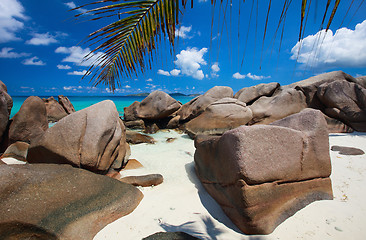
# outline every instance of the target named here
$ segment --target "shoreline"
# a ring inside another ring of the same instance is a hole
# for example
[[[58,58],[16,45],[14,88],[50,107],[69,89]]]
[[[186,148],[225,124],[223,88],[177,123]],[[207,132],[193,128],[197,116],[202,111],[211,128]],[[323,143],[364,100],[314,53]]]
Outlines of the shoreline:
[[[182,231],[201,239],[263,239],[268,240],[281,239],[357,239],[361,240],[366,234],[363,224],[366,220],[366,202],[364,202],[366,191],[362,191],[366,182],[366,167],[364,163],[364,155],[358,156],[349,156],[341,155],[337,152],[330,151],[332,166],[332,172],[331,176],[334,199],[314,202],[302,209],[277,227],[274,232],[268,235],[249,236],[241,233],[223,212],[219,206],[205,190],[195,174],[193,158],[194,150],[193,141],[189,139],[187,135],[178,133],[174,131],[151,134],[158,141],[154,145],[148,144],[131,145],[131,158],[135,158],[143,164],[144,168],[132,170],[121,171],[121,176],[140,175],[155,173],[161,173],[164,177],[164,182],[160,185],[154,187],[140,188],[145,196],[138,207],[130,214],[108,225],[95,236],[93,240],[108,239],[118,239],[122,236],[128,239],[141,239],[157,232],[174,231]],[[330,147],[336,145],[356,147],[366,151],[366,133],[355,132],[350,134],[329,134]],[[170,144],[166,142],[167,137],[173,137],[178,138]]]

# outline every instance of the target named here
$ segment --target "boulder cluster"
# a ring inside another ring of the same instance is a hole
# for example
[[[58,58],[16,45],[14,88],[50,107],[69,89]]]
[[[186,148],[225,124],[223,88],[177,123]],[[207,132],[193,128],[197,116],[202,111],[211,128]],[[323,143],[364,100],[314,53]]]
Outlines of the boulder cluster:
[[[2,199],[0,207],[0,239],[92,239],[103,227],[121,217],[130,213],[136,208],[143,197],[142,192],[131,184],[148,186],[160,184],[164,178],[160,175],[144,176],[140,178],[119,181],[110,177],[125,166],[130,156],[130,148],[126,140],[126,129],[113,102],[108,100],[101,102],[77,112],[67,97],[59,96],[57,102],[53,97],[43,100],[35,96],[28,97],[13,118],[9,119],[13,102],[6,90],[6,86],[0,81],[0,131],[1,145],[3,154],[0,158],[0,199]],[[20,161],[11,159],[12,163],[29,163],[20,165],[6,164],[8,158],[14,158]],[[48,122],[57,122],[52,128],[48,127]]]
[[[145,133],[152,133],[165,128],[178,128],[183,130],[194,139],[198,135],[220,135],[229,130],[244,125],[268,124],[299,112],[307,108],[313,108],[321,111],[327,121],[329,132],[339,132],[366,131],[366,81],[364,77],[355,78],[341,71],[336,71],[319,75],[290,85],[282,86],[278,83],[267,83],[241,89],[235,95],[230,87],[216,86],[187,103],[183,105],[164,92],[158,91],[153,92],[141,102],[135,102],[124,110],[124,123],[128,128],[137,129],[143,129]]]

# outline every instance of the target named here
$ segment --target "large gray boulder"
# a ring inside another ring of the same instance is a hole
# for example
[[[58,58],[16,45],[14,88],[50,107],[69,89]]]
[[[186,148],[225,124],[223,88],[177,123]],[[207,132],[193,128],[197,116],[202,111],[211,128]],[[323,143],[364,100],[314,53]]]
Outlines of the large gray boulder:
[[[277,91],[273,96],[269,97],[263,96],[261,97],[251,105],[249,106],[252,111],[253,115],[253,119],[249,123],[249,125],[260,124],[268,124],[275,121],[283,118],[295,113],[299,112],[307,107],[305,95],[300,91],[290,88],[285,88]]]
[[[62,119],[51,128],[49,128],[37,142],[32,142],[29,149],[27,160],[31,163],[48,163],[69,164],[97,172],[106,171],[112,166],[117,169],[121,167],[128,159],[129,146],[126,142],[125,128],[122,121],[119,119],[119,115],[113,101],[106,100],[74,113]]]
[[[108,177],[65,165],[45,164],[27,164],[25,165],[0,165],[0,239],[54,239],[73,240],[78,239],[91,240],[104,226],[130,213],[136,208],[144,195],[137,188]],[[41,228],[43,238],[37,238]]]
[[[313,201],[333,198],[330,176],[331,170],[329,151],[328,131],[325,120],[321,112],[316,110],[305,110],[269,125],[243,126],[227,131],[221,136],[198,136],[195,141],[196,152],[194,158],[197,175],[209,194],[216,200],[227,215],[245,234],[269,234],[282,222]]]
[[[360,76],[362,77],[357,77],[356,79],[356,83],[360,85],[364,88],[366,88],[366,76]]]
[[[265,84],[264,83],[249,87],[239,90],[234,96],[234,98],[238,99],[238,100],[247,104],[249,104],[253,102],[259,98],[263,96],[267,96],[268,97],[272,96],[276,89],[280,88],[280,83],[271,82],[273,83],[269,83]]]
[[[339,119],[340,120],[357,131],[366,132],[366,89],[359,85],[354,83],[342,80],[327,83],[323,84],[318,88],[317,95],[321,103],[325,106],[324,113],[333,118]]]
[[[47,112],[48,120],[50,122],[56,122],[60,120],[68,115],[66,111],[61,105],[60,103],[56,101],[53,97],[51,97],[47,99],[43,99],[44,103],[45,103]]]
[[[27,143],[31,143],[35,139],[41,137],[48,128],[48,124],[46,107],[43,101],[39,97],[33,96],[29,96],[23,103],[20,109],[14,116],[10,125],[9,130],[9,140],[10,144],[18,141],[22,141]]]
[[[188,121],[196,117],[202,113],[210,104],[215,102],[223,98],[232,98],[233,96],[233,91],[230,87],[220,86],[215,86],[209,90],[204,94],[193,99],[189,102],[183,105],[179,111],[177,113],[180,117],[180,121]]]
[[[135,121],[139,119],[137,116],[137,108],[139,107],[140,103],[141,102],[135,101],[129,107],[125,107],[124,110],[124,120],[127,121]]]
[[[201,134],[208,135],[221,135],[226,131],[247,124],[252,118],[252,111],[246,105],[246,104],[234,98],[224,98],[209,105],[204,112],[197,117],[185,124],[185,129],[189,136],[193,138],[197,135]]]
[[[11,110],[13,106],[13,101],[9,94],[8,94],[6,85],[1,81],[0,82],[0,91],[1,91],[3,96],[4,96],[6,102],[9,115],[11,114]]]
[[[350,75],[345,73],[341,71],[334,71],[332,72],[320,74],[298,82],[285,86],[286,87],[290,88],[294,88],[303,92],[306,97],[306,100],[308,107],[319,109],[323,106],[319,103],[319,100],[316,95],[317,90],[319,86],[325,83],[328,83],[339,80],[345,80],[351,82],[357,82],[357,80]]]
[[[165,118],[175,112],[181,107],[181,103],[172,98],[169,94],[161,91],[154,91],[147,96],[144,100],[142,100],[137,108],[137,117],[143,119],[156,120]]]

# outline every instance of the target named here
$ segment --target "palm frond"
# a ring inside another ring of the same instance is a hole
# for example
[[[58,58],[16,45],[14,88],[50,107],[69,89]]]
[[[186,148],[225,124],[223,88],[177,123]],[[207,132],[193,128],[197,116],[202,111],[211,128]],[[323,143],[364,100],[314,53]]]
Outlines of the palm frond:
[[[90,34],[87,41],[92,45],[99,44],[85,59],[92,58],[96,52],[104,53],[98,57],[91,66],[88,71],[89,73],[93,72],[91,81],[94,86],[101,84],[108,86],[113,92],[120,84],[119,77],[131,77],[132,74],[144,71],[146,67],[151,67],[153,52],[161,40],[161,35],[168,39],[171,45],[174,46],[175,34],[175,28],[179,20],[179,16],[180,6],[185,6],[187,0],[183,0],[182,5],[180,5],[179,0],[157,0],[131,1],[103,0],[78,7],[81,8],[88,5],[103,4],[107,5],[94,8],[84,13],[76,15],[77,17],[84,16],[90,17],[90,20],[97,20],[103,18],[109,18],[113,17],[118,20]]]

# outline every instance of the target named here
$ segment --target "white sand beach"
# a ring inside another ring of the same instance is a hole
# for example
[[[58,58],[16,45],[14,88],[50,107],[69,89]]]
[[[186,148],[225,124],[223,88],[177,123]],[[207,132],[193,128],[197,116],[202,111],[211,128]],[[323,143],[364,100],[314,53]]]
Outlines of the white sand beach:
[[[172,131],[168,132],[162,132],[152,135],[157,141],[155,145],[147,144],[131,145],[132,157],[143,163],[144,167],[139,169],[122,171],[121,176],[140,175],[158,173],[164,175],[164,182],[160,185],[152,187],[140,188],[145,196],[138,207],[130,214],[108,225],[95,236],[94,240],[109,239],[129,239],[134,240],[141,239],[157,232],[172,231],[182,231],[202,239],[232,240],[239,239],[278,239],[283,240],[304,239],[333,239],[350,239],[357,240],[365,239],[366,233],[366,188],[366,155],[354,156],[347,156],[331,151],[332,172],[331,177],[334,196],[334,200],[326,200],[314,202],[301,210],[277,227],[273,233],[269,235],[251,236],[242,234],[226,216],[218,205],[203,188],[195,174],[193,157],[195,149],[192,140],[186,135]],[[329,134],[330,146],[336,145],[359,148],[366,152],[366,133],[353,133],[351,134]],[[166,140],[172,137],[177,139],[169,144]]]

